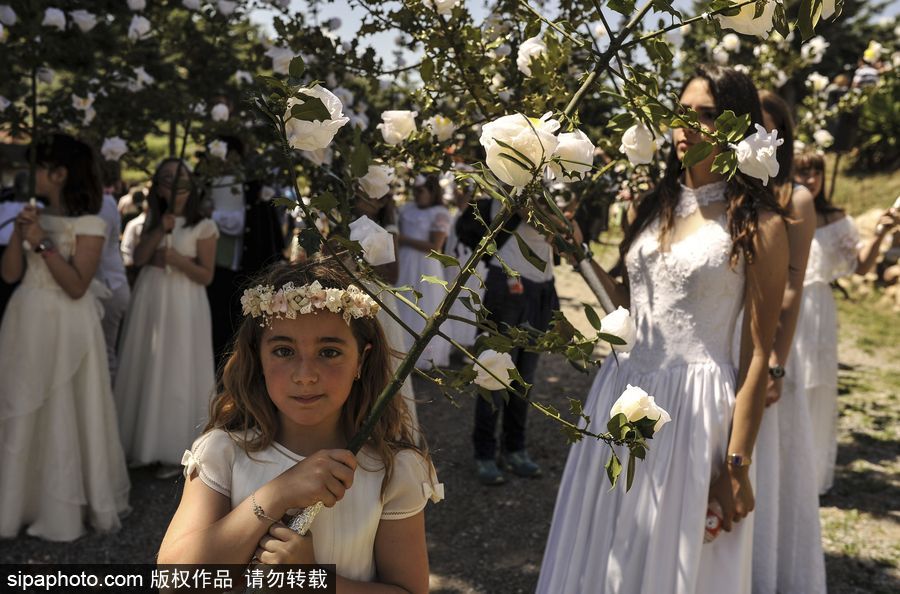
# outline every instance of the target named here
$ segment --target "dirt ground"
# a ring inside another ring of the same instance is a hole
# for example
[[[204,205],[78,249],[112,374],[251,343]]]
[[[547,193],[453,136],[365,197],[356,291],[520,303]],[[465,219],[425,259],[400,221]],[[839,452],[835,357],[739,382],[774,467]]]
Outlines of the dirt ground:
[[[564,437],[553,422],[531,411],[528,434],[530,454],[544,469],[543,478],[529,480],[512,477],[503,487],[482,487],[473,475],[471,439],[474,400],[462,395],[455,403],[433,394],[417,379],[420,415],[441,481],[445,484],[447,500],[429,507],[426,514],[433,592],[461,594],[524,593],[534,591],[558,486],[568,450]],[[842,336],[842,359],[854,367],[842,373],[841,438],[835,489],[821,501],[829,590],[832,594],[900,592],[900,552],[897,423],[900,409],[894,384],[872,379],[888,374],[893,381],[900,377],[898,358],[876,359],[858,349],[850,332]],[[180,495],[181,479],[157,481],[152,470],[131,471],[133,512],[120,533],[109,535],[90,534],[70,544],[49,543],[28,537],[0,541],[0,563],[80,562],[95,563],[151,563]],[[560,357],[544,356],[541,362],[534,391],[536,398],[567,410],[566,397],[584,398],[593,378],[574,369]],[[564,311],[574,324],[588,327],[581,311],[581,301],[593,302],[577,276],[563,267],[558,272],[558,287]]]

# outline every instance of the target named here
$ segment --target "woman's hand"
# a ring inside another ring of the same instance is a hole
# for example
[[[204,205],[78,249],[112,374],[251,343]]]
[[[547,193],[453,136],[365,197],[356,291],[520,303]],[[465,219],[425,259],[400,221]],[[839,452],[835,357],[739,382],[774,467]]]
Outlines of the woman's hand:
[[[749,467],[735,467],[727,464],[726,467],[711,485],[709,500],[716,499],[721,505],[723,512],[723,529],[727,532],[731,531],[733,522],[738,522],[745,517],[754,509],[755,501],[749,478]]]
[[[171,214],[163,214],[161,220],[161,225],[163,229],[166,233],[171,232],[174,228],[176,223],[176,219],[175,215]]]
[[[29,204],[25,206],[16,218],[15,224],[22,239],[29,242],[32,247],[36,247],[41,240],[47,235],[41,227],[39,223],[39,214],[36,207]]]
[[[283,564],[316,564],[311,532],[304,536],[295,532],[282,523],[275,523],[270,528],[267,534],[262,537],[253,558],[266,565]]]
[[[320,501],[327,507],[331,507],[341,500],[346,492],[352,485],[357,462],[353,454],[348,450],[336,450],[321,450],[300,462],[277,477],[274,481],[279,483],[279,492],[283,494],[282,502],[285,509],[306,508]]]
[[[178,268],[189,258],[181,254],[173,247],[167,247],[164,251],[162,251],[164,264]]]
[[[887,210],[880,216],[876,226],[877,233],[883,237],[900,224],[900,210],[893,208]]]

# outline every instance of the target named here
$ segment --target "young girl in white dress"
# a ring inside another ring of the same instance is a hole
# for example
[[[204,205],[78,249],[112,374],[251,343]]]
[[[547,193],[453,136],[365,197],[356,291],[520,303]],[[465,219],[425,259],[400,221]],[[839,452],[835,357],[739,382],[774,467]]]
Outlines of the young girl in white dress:
[[[784,369],[790,367],[789,358],[801,304],[808,255],[816,226],[816,214],[813,197],[807,188],[794,182],[792,174],[793,150],[793,124],[789,106],[779,97],[770,91],[760,91],[765,126],[768,131],[776,130],[784,142],[777,150],[779,170],[773,180],[776,197],[789,213],[787,228],[789,252],[788,278],[769,364],[770,368],[765,411],[760,428],[754,457],[758,468],[765,469],[757,474],[753,553],[753,594],[775,594],[780,591],[801,594],[823,594],[826,589],[825,570],[813,460],[812,428],[805,394],[784,388],[795,384],[792,373],[785,376]]]
[[[0,537],[13,538],[24,525],[29,535],[55,541],[73,541],[85,533],[85,521],[98,531],[112,531],[120,528],[120,516],[128,512],[129,481],[117,427],[98,300],[93,279],[100,261],[107,226],[99,216],[102,196],[91,147],[66,135],[55,134],[37,146],[36,193],[48,202],[43,211],[30,204],[17,216],[11,240],[2,258],[2,277],[7,283],[23,280],[11,297],[0,332]]]
[[[636,344],[630,353],[604,363],[587,398],[584,412],[604,428],[612,406],[629,383],[645,389],[673,419],[650,443],[649,453],[638,465],[632,489],[627,494],[622,485],[610,490],[604,466],[609,456],[606,446],[587,439],[572,447],[562,479],[537,591],[552,594],[649,592],[742,594],[750,592],[753,494],[749,465],[763,409],[768,363],[787,272],[787,239],[780,208],[771,192],[756,179],[737,173],[729,182],[711,169],[718,149],[705,160],[684,171],[680,160],[702,136],[691,129],[675,128],[664,179],[633,210],[621,250],[626,267],[626,285],[620,285],[596,266],[599,277],[617,304],[629,306],[638,330]],[[702,125],[711,128],[723,110],[750,114],[752,122],[762,124],[757,92],[749,77],[730,68],[701,67],[682,90],[680,104],[696,112]],[[708,504],[713,499],[721,505],[724,532],[709,544],[703,544]],[[743,334],[739,369],[732,362],[732,336],[737,331]],[[741,306],[748,312],[742,330],[734,327]]]
[[[259,284],[243,293],[245,318],[237,334],[234,351],[224,369],[221,392],[215,400],[209,425],[184,458],[186,480],[182,500],[160,547],[159,563],[317,563],[337,565],[337,591],[382,592],[387,584],[407,592],[427,592],[429,575],[423,510],[429,498],[437,502],[443,494],[429,459],[416,446],[408,412],[398,395],[390,400],[366,444],[355,457],[346,447],[372,409],[375,399],[393,375],[388,345],[376,319],[377,305],[348,279],[333,262],[317,260],[305,265],[277,265],[258,279]],[[288,528],[282,516],[320,501],[326,506],[313,522],[309,535],[301,536]]]
[[[167,159],[157,168],[148,197],[149,209],[140,242],[134,252],[134,265],[143,267],[135,284],[132,302],[124,324],[119,368],[114,390],[119,416],[120,431],[129,463],[140,465],[161,462],[158,478],[176,477],[184,449],[192,443],[207,420],[209,406],[215,387],[210,306],[204,289],[213,278],[215,247],[219,232],[214,222],[200,214],[199,191],[186,164],[177,159]]]
[[[837,313],[830,283],[838,278],[854,273],[865,274],[875,266],[881,243],[900,222],[900,213],[895,209],[886,210],[879,219],[874,236],[868,243],[861,245],[853,219],[827,200],[824,189],[825,159],[819,154],[801,154],[795,158],[795,181],[804,184],[814,196],[817,224],[807,266],[800,314],[786,374],[785,393],[802,394],[809,408],[811,418],[814,479],[819,494],[824,494],[832,487],[837,449]]]
[[[433,315],[447,291],[441,285],[422,281],[421,277],[426,274],[446,281],[443,265],[436,260],[426,257],[431,251],[442,252],[450,228],[451,218],[449,211],[442,203],[442,192],[437,175],[417,176],[413,186],[414,201],[401,207],[399,214],[398,286],[411,286],[423,296],[418,301],[418,307],[428,315]],[[419,368],[430,368],[432,363],[438,367],[446,367],[449,363],[450,344],[440,337],[434,337],[424,351],[417,362]],[[400,304],[399,311],[401,317],[410,328],[417,332],[421,331],[425,325],[424,319],[410,307]],[[406,297],[415,302],[415,295],[406,292]],[[407,348],[411,343],[411,338],[407,337]]]

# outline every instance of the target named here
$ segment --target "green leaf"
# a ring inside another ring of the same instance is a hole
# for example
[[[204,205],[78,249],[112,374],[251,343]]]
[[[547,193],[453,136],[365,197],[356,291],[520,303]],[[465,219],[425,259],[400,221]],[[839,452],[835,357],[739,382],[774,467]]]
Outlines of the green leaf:
[[[295,56],[291,61],[289,67],[289,75],[293,78],[299,79],[302,78],[305,71],[305,65],[301,56]]]
[[[542,27],[542,23],[540,19],[534,17],[528,24],[525,29],[524,34],[524,38],[527,39],[537,36],[540,32]]]
[[[627,465],[626,478],[626,492],[629,491],[632,486],[634,478],[636,464],[634,452],[630,453]]]
[[[611,9],[623,15],[628,16],[634,11],[636,0],[609,0],[607,5]]]
[[[790,33],[790,26],[785,11],[783,3],[778,3],[775,8],[773,18],[773,24],[775,29],[782,37],[787,38]]]
[[[598,331],[601,329],[601,319],[594,309],[589,305],[587,303],[583,303],[584,312],[590,324]]]
[[[440,253],[432,250],[425,256],[427,257],[436,260],[441,263],[445,267],[449,267],[453,266],[460,267],[459,261],[455,258],[446,254]]]
[[[615,452],[611,452],[611,457],[605,466],[608,478],[611,484],[610,491],[615,487],[619,476],[622,470],[621,464]]]
[[[355,178],[360,178],[365,176],[368,172],[368,168],[371,163],[372,159],[370,150],[366,144],[360,143],[354,149],[350,157],[350,173]]]
[[[430,58],[426,57],[422,61],[419,68],[419,73],[422,80],[426,84],[433,80],[435,72],[435,68],[434,63]]]
[[[800,6],[798,12],[798,26],[800,30],[803,42],[815,36],[815,27],[821,17],[823,5],[823,0],[801,0]]]
[[[501,152],[498,156],[502,158],[506,159],[514,163],[521,168],[526,171],[533,171],[533,169],[526,164],[511,155]]]
[[[330,113],[320,98],[305,96],[297,97],[304,102],[291,107],[291,116],[295,119],[303,121],[323,121],[331,119]]]
[[[442,286],[446,289],[448,284],[448,282],[435,276],[431,275],[422,275],[421,280],[428,283],[433,284],[438,284]]]
[[[730,142],[737,142],[743,138],[750,124],[750,119],[749,114],[744,114],[738,118],[732,110],[725,110],[715,121],[716,134],[723,136]]]
[[[712,171],[724,174],[731,178],[737,170],[737,160],[735,152],[732,150],[728,150],[717,155],[713,162],[711,169]]]
[[[610,344],[619,346],[627,344],[625,340],[620,337],[611,334],[600,332],[598,334],[598,338]]]
[[[522,254],[529,263],[542,272],[546,269],[546,262],[539,257],[521,237],[518,233],[514,231],[513,235]]]
[[[310,206],[315,209],[321,212],[329,212],[338,206],[338,200],[330,191],[326,191],[310,199]]]
[[[713,152],[713,145],[705,141],[701,141],[689,149],[682,160],[682,165],[684,169],[687,169],[706,159]]]

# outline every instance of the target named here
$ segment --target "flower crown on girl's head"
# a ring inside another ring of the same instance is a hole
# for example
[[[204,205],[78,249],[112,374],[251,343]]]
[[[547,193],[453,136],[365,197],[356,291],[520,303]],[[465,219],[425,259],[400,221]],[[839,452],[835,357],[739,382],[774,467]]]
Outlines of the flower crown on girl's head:
[[[365,317],[375,317],[381,307],[357,286],[351,285],[346,289],[332,288],[324,288],[317,280],[312,283],[297,287],[290,281],[276,291],[273,285],[259,285],[245,290],[241,299],[243,314],[254,318],[263,317],[262,327],[269,325],[272,319],[295,319],[298,314],[314,313],[318,310],[327,310],[333,313],[340,313],[348,325],[351,319]]]

